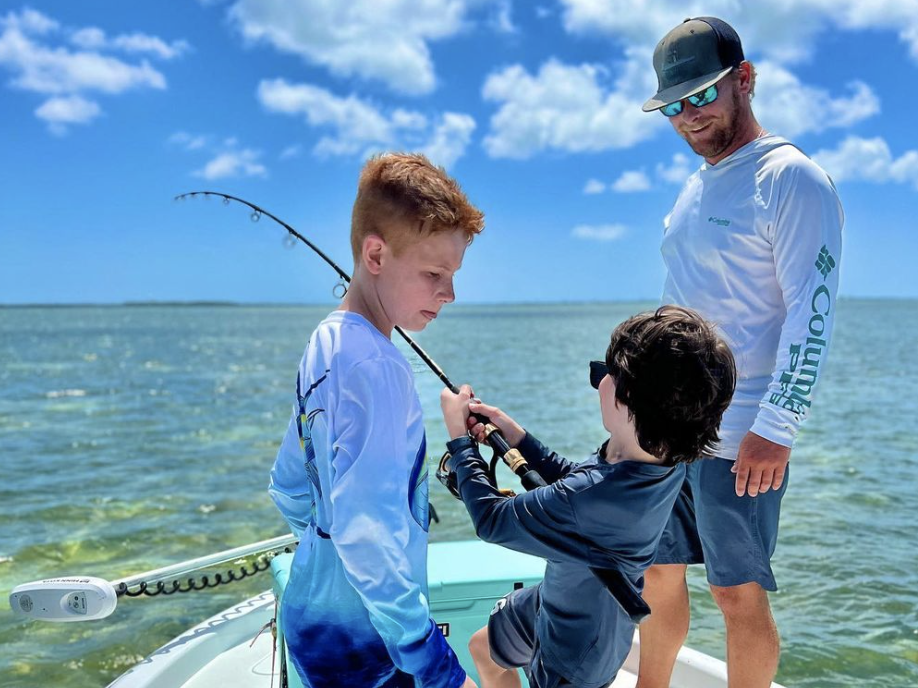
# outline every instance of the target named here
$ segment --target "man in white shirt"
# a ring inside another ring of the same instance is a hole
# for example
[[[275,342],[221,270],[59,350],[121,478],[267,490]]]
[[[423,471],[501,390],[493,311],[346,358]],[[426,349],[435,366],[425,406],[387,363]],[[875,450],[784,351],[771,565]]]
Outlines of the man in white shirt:
[[[662,251],[667,270],[663,301],[693,308],[721,329],[734,354],[738,370],[736,394],[722,421],[717,457],[691,464],[643,592],[654,613],[640,626],[641,658],[638,688],[667,688],[675,659],[689,628],[689,601],[685,578],[686,564],[704,563],[710,588],[726,622],[729,688],[769,687],[778,667],[779,638],[766,593],[777,589],[769,561],[776,548],[780,502],[787,485],[788,462],[797,431],[809,413],[815,387],[824,370],[836,307],[843,212],[831,179],[791,143],[762,129],[751,109],[756,69],[745,59],[739,37],[726,22],[707,16],[688,20],[668,33],[657,46],[653,58],[660,89],[644,106],[644,111],[660,110],[704,163],[687,181],[665,223]]]

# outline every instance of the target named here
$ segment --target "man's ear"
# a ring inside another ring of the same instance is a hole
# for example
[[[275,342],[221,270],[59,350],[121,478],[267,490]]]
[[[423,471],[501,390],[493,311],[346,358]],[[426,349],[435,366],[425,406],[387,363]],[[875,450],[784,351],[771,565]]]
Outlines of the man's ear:
[[[738,67],[740,71],[736,85],[736,86],[740,93],[744,95],[748,94],[751,86],[751,81],[752,67],[751,63],[747,61],[742,61]]]
[[[379,275],[388,250],[388,246],[383,238],[375,234],[370,234],[363,241],[361,257],[364,266],[371,275]]]

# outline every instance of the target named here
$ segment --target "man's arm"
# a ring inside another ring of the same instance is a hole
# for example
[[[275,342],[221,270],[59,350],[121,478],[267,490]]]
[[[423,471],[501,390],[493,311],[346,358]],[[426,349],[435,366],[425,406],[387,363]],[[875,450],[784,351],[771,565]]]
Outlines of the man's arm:
[[[802,165],[794,169],[781,191],[783,195],[774,219],[772,242],[776,276],[784,300],[786,315],[778,347],[775,371],[753,426],[741,443],[735,466],[737,495],[755,495],[781,486],[793,443],[800,426],[809,414],[815,388],[824,370],[834,321],[844,217],[840,202],[830,179],[816,165]]]
[[[343,564],[345,575],[361,598],[395,665],[404,672],[414,676],[420,687],[455,688],[462,685],[466,677],[455,655],[431,619],[427,600],[418,582],[410,577],[411,565],[406,552],[413,516],[409,508],[409,481],[404,459],[407,449],[408,400],[413,392],[410,378],[397,363],[384,357],[360,362],[347,372],[342,384],[342,398],[334,412],[336,430],[330,499],[332,506],[330,537]]]

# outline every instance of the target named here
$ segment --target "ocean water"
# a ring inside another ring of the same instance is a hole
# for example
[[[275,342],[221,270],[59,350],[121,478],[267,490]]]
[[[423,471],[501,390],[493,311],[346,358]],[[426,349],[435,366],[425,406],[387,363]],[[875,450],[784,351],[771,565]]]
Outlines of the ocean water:
[[[34,624],[14,618],[5,600],[15,584],[51,576],[85,574],[112,579],[284,533],[283,523],[266,494],[267,475],[289,418],[295,371],[310,331],[331,307],[278,307],[153,306],[149,307],[0,308],[0,686],[94,687],[104,685],[150,652],[190,626],[238,600],[269,587],[267,574],[202,593],[153,599],[124,599],[110,619],[82,624]],[[784,642],[779,679],[788,686],[807,688],[844,686],[903,687],[918,685],[918,538],[916,534],[918,459],[918,301],[840,301],[835,338],[812,415],[793,454],[793,474],[785,500],[775,567],[780,589],[771,599]],[[587,382],[587,361],[602,357],[612,327],[650,303],[452,306],[417,339],[456,382],[470,382],[479,396],[504,408],[551,447],[573,459],[584,458],[604,439],[596,395]],[[688,645],[723,658],[722,625],[700,571],[692,571],[693,620]],[[473,537],[464,509],[433,480],[430,496],[442,519],[430,529],[433,541]],[[438,412],[439,381],[413,357],[434,462],[445,438]]]

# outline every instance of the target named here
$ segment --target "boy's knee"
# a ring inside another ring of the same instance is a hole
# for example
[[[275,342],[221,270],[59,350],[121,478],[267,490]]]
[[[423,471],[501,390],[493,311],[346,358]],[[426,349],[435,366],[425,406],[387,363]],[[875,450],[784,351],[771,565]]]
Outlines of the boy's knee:
[[[469,641],[468,646],[470,652],[473,658],[490,658],[490,651],[487,625],[473,633]]]

